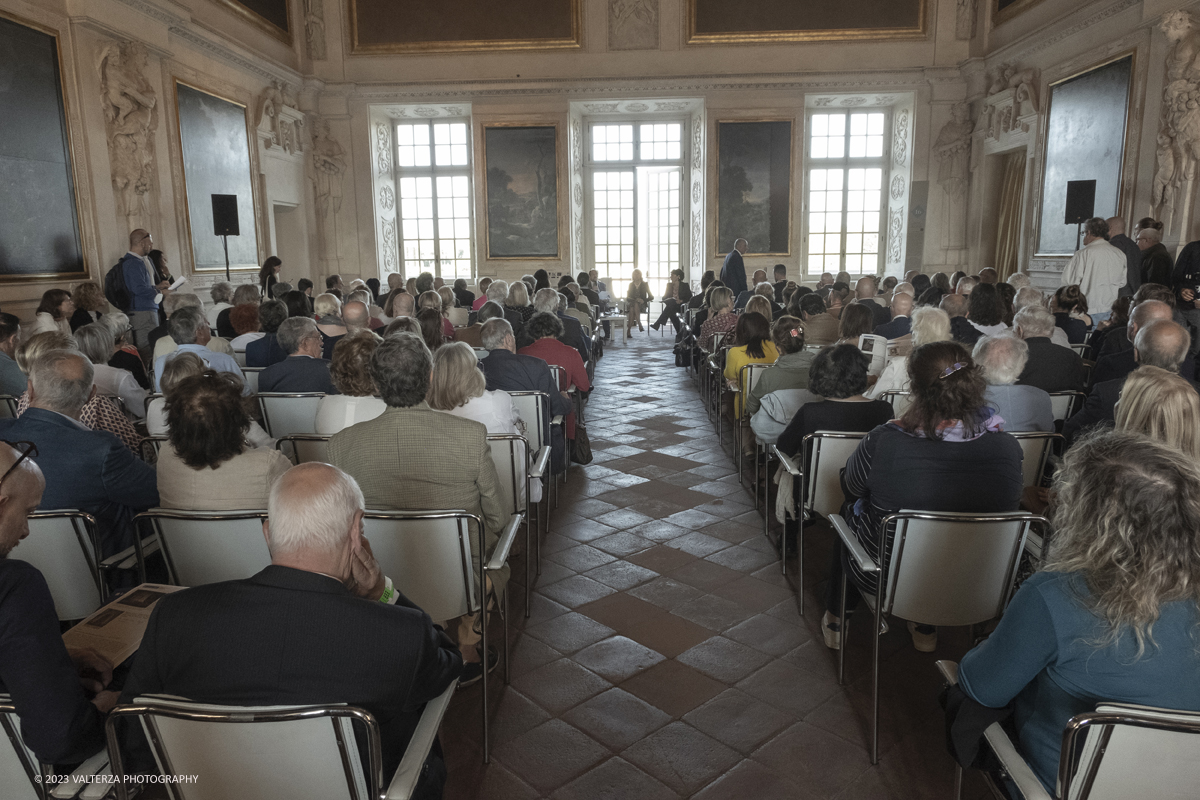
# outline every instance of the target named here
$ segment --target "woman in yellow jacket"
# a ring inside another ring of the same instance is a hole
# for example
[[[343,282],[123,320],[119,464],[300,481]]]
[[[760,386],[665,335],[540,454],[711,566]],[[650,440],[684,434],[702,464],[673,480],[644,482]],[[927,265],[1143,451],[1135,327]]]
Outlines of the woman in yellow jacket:
[[[739,317],[735,330],[735,345],[727,353],[724,376],[733,387],[744,379],[740,372],[745,365],[754,363],[773,364],[779,355],[770,335],[770,320],[762,314],[755,311],[746,311]],[[733,410],[735,420],[739,420],[742,414],[743,398],[747,391],[747,386],[741,385],[739,394],[735,395]]]

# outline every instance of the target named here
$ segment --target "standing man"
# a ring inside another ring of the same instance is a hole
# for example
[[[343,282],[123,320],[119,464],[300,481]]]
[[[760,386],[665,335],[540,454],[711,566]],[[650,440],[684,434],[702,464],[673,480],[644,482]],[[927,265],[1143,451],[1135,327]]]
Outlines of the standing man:
[[[1105,238],[1109,232],[1108,222],[1098,217],[1086,220],[1084,246],[1072,258],[1062,273],[1060,285],[1065,286],[1077,284],[1088,300],[1089,314],[1096,324],[1111,317],[1111,305],[1117,298],[1120,288],[1126,283],[1128,262],[1124,252],[1110,244]]]
[[[1200,329],[1200,241],[1195,241],[1186,245],[1180,253],[1173,270],[1170,284],[1176,295],[1177,306],[1193,335],[1190,351],[1193,355],[1200,351],[1200,337],[1195,332]]]
[[[129,314],[133,342],[144,362],[149,362],[153,347],[148,336],[159,324],[160,287],[156,284],[154,268],[147,255],[155,248],[151,234],[143,229],[136,229],[129,234],[130,249],[119,262],[129,299]]]
[[[783,295],[783,291],[787,284],[787,267],[783,264],[776,264],[774,268],[774,282],[775,300],[777,304],[783,305],[784,301]]]
[[[735,241],[733,249],[726,257],[720,275],[720,279],[725,286],[732,290],[735,298],[748,289],[744,263],[742,256],[748,248],[748,242],[743,238],[739,238]]]
[[[1119,296],[1132,296],[1141,285],[1141,251],[1137,244],[1126,235],[1126,223],[1122,217],[1113,217],[1106,220],[1109,227],[1109,243],[1123,252],[1127,260],[1126,283],[1119,291]]]

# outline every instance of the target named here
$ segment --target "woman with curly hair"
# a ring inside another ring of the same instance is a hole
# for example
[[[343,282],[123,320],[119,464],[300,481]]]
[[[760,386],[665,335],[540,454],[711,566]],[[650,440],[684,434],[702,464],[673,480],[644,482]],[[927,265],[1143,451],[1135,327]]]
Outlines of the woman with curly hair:
[[[75,286],[70,296],[76,309],[69,320],[72,333],[84,326],[100,320],[103,314],[108,308],[108,304],[99,285],[91,281],[86,281]]]
[[[1011,435],[1003,432],[1001,420],[993,415],[985,400],[986,383],[967,349],[955,341],[921,344],[908,359],[911,401],[902,417],[871,430],[848,460],[842,478],[847,497],[842,516],[864,549],[881,564],[883,576],[887,574],[895,530],[888,530],[880,547],[880,521],[900,509],[983,513],[1017,511],[1023,487],[1021,447]],[[849,579],[846,612],[853,611],[862,592],[875,593],[877,574],[863,573],[843,549],[835,557],[822,627],[827,647],[840,649],[842,611],[839,592],[844,569]],[[919,624],[920,620],[908,622],[916,649],[930,653],[937,645],[936,628]]]
[[[241,380],[230,374],[206,370],[199,375],[187,378],[176,385],[166,401],[169,444],[160,450],[156,467],[161,507],[191,510],[265,509],[272,483],[293,465],[279,450],[251,447],[246,439],[251,423],[242,394]]]
[[[1099,700],[1200,712],[1200,655],[1195,634],[1200,617],[1200,471],[1195,456],[1131,431],[1101,431],[1070,448],[1054,483],[1053,531],[1043,565],[1018,589],[993,634],[961,659],[958,684],[968,696],[988,707],[1014,706],[1019,748],[1048,792],[1055,789],[1064,726],[1073,715],[1094,710]]]
[[[369,370],[370,361],[380,341],[376,335],[368,331],[360,331],[346,335],[335,345],[330,366],[330,378],[340,394],[329,394],[322,398],[317,407],[315,427],[317,434],[332,435],[354,424],[374,419],[386,410],[386,405],[377,395],[377,390]]]

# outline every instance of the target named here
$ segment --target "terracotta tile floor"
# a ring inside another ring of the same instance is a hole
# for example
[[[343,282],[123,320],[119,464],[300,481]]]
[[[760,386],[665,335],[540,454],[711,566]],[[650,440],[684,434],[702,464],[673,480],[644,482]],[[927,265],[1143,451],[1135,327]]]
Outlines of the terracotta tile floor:
[[[543,573],[535,578],[530,618],[524,616],[523,558],[513,558],[510,684],[497,669],[491,682],[491,764],[482,765],[479,686],[458,693],[441,732],[449,769],[447,799],[668,800],[675,798],[946,798],[952,794],[953,766],[944,748],[935,658],[959,658],[969,645],[967,631],[944,631],[937,654],[917,653],[900,623],[882,639],[880,764],[870,766],[870,649],[860,634],[847,651],[847,685],[837,684],[836,654],[823,646],[819,626],[833,534],[821,525],[806,532],[805,616],[798,614],[795,554],[789,553],[789,575],[782,576],[774,537],[768,542],[751,494],[738,484],[728,438],[723,449],[690,376],[674,366],[670,336],[636,334],[628,346],[610,345],[600,363],[587,417],[595,461],[586,467],[573,466],[543,544]],[[965,797],[984,797],[984,787],[969,776]]]

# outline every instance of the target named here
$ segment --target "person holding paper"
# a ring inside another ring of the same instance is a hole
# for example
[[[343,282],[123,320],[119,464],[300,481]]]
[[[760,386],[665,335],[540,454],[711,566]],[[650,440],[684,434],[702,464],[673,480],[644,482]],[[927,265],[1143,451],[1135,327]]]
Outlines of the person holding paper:
[[[116,704],[117,693],[103,690],[111,680],[113,666],[90,650],[69,651],[63,643],[53,601],[44,578],[36,567],[9,556],[29,532],[27,516],[39,506],[47,482],[32,457],[37,451],[28,441],[15,445],[6,442],[0,443],[0,656],[0,693],[10,694],[21,723],[21,737],[42,762],[50,764],[76,764],[104,748],[104,714]]]

